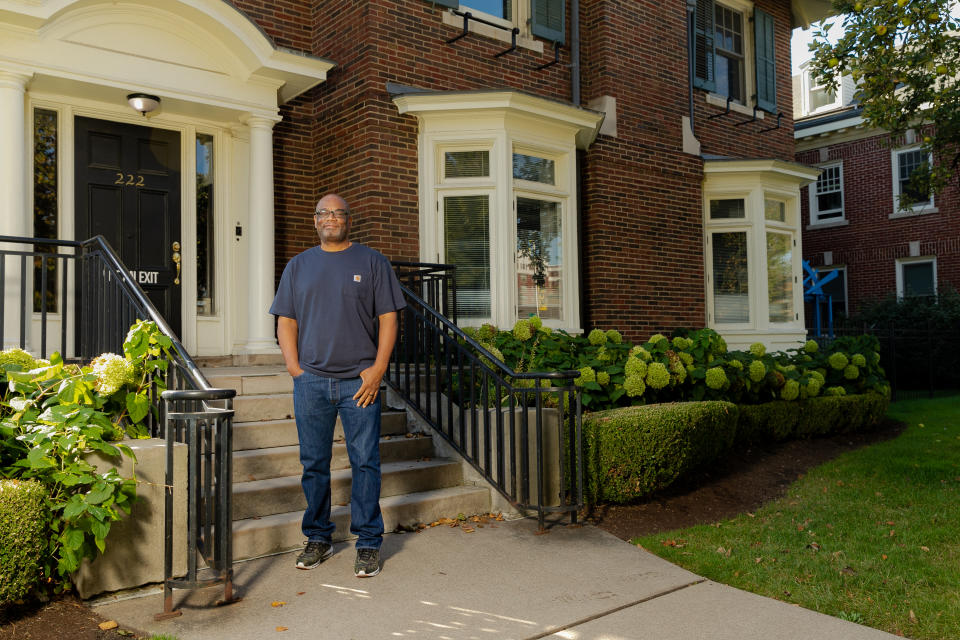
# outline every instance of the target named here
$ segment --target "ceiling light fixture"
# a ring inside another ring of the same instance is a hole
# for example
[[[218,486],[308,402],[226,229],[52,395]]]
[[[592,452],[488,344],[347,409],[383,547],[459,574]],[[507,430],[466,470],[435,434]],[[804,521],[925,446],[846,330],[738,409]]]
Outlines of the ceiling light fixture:
[[[159,107],[160,103],[160,98],[156,96],[143,93],[132,93],[127,96],[128,103],[131,107],[145,116]]]

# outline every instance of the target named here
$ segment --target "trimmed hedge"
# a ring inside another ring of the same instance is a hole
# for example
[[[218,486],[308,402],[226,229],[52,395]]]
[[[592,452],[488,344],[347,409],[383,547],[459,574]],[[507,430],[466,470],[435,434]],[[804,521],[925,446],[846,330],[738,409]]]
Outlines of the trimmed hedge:
[[[589,502],[625,503],[665,489],[692,471],[713,461],[729,449],[735,441],[738,445],[872,429],[877,426],[885,414],[889,401],[889,395],[870,393],[861,395],[816,397],[797,402],[779,400],[757,405],[740,405],[719,401],[654,404],[588,413],[583,415],[585,493]]]
[[[9,604],[25,596],[41,577],[41,563],[47,548],[47,530],[46,489],[37,481],[0,480],[0,606]]]
[[[586,494],[591,501],[622,503],[645,496],[669,486],[692,470],[716,459],[734,443],[738,413],[736,405],[728,402],[708,401],[704,402],[668,403],[609,410],[584,415],[583,421]]]

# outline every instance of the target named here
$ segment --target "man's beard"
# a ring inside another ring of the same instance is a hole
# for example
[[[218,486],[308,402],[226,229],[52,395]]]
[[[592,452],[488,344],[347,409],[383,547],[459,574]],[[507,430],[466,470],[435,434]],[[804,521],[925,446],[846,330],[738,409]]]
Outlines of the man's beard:
[[[347,225],[343,225],[337,230],[330,229],[322,227],[319,231],[319,235],[322,242],[332,242],[336,243],[343,242],[347,237],[348,229]]]

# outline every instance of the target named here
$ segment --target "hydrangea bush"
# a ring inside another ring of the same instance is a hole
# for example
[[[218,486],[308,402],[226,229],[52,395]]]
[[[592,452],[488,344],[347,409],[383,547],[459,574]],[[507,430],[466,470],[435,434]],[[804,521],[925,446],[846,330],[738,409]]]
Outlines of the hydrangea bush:
[[[711,329],[677,330],[670,336],[655,334],[640,344],[628,344],[618,331],[596,328],[583,335],[573,335],[544,327],[538,317],[518,321],[511,331],[502,331],[488,324],[467,332],[517,372],[571,370],[581,372],[574,382],[581,388],[584,406],[592,410],[666,402],[697,400],[721,400],[744,404],[758,404],[775,400],[801,400],[822,395],[843,395],[869,392],[888,393],[889,389],[880,363],[879,344],[876,338],[868,336],[838,338],[823,348],[812,340],[794,349],[769,353],[763,344],[757,342],[744,351],[729,351],[723,337]]]

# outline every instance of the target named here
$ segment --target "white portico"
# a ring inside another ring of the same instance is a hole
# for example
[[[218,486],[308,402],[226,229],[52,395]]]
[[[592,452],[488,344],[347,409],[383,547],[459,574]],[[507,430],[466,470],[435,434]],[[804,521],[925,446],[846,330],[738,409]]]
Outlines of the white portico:
[[[183,270],[176,279],[177,317],[181,340],[191,353],[202,355],[275,352],[273,319],[267,312],[274,293],[274,218],[273,125],[280,120],[278,106],[324,81],[333,62],[278,48],[255,24],[224,0],[107,1],[91,0],[0,0],[0,186],[0,235],[32,236],[37,234],[36,217],[43,213],[52,238],[84,240],[79,234],[103,230],[80,214],[89,188],[92,209],[112,190],[88,185],[84,166],[110,172],[108,157],[116,140],[116,156],[134,168],[137,142],[127,145],[133,152],[121,153],[124,136],[150,141],[150,131],[162,131],[174,184],[161,193],[171,214],[164,232],[181,248]],[[154,174],[117,165],[116,194],[125,188],[148,191]],[[139,220],[136,254],[173,252],[157,235],[151,242],[151,221]],[[144,117],[128,106],[126,96],[134,92],[159,96],[160,108]],[[40,204],[35,173],[39,162],[48,162],[46,184],[54,193]],[[19,342],[15,321],[7,321],[5,341]],[[21,277],[12,266],[5,271],[7,280]],[[15,305],[5,305],[6,312],[16,314]],[[156,278],[147,271],[143,283]],[[128,241],[125,231],[116,241]]]

